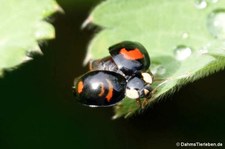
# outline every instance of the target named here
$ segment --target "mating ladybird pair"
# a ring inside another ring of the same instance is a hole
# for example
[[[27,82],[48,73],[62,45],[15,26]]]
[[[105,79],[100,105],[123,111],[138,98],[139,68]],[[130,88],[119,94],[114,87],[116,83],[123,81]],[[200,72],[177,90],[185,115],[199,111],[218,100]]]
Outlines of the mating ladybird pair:
[[[92,107],[97,107],[112,106],[121,101],[126,96],[131,99],[136,99],[140,103],[141,98],[147,99],[151,97],[152,87],[151,89],[152,80],[152,76],[148,69],[150,65],[150,58],[146,50],[140,43],[128,41],[123,42],[119,43],[112,46],[109,49],[110,56],[100,59],[92,61],[89,64],[90,71],[86,73],[79,78],[75,79],[73,91],[77,99],[83,104]]]

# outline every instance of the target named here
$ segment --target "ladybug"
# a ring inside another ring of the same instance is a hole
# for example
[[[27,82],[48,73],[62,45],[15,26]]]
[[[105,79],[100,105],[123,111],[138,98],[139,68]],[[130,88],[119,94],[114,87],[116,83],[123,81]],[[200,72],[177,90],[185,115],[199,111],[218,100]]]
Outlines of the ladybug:
[[[144,46],[137,42],[128,41],[124,41],[109,47],[109,52],[111,56],[108,56],[104,58],[96,60],[90,61],[89,66],[90,70],[105,70],[114,71],[119,73],[123,75],[129,76],[134,74],[137,72],[143,72],[147,71],[150,65],[150,58],[147,51],[144,47]]]
[[[151,80],[145,81],[147,77],[151,76],[147,73],[140,73],[132,77],[128,80],[122,75],[118,73],[112,71],[100,70],[94,70],[96,71],[91,71],[85,74],[78,79],[74,82],[74,89],[73,91],[79,102],[85,105],[92,107],[103,107],[112,106],[124,99],[125,96],[131,99],[135,99],[139,102],[141,97],[142,98],[150,98],[152,89],[150,85],[151,85]]]
[[[121,75],[115,72],[102,70],[97,70],[95,71],[91,71],[85,74],[75,81],[74,88],[74,95],[77,97],[78,101],[85,105],[92,107],[107,106],[111,106],[122,100],[125,96],[126,84],[126,79]]]

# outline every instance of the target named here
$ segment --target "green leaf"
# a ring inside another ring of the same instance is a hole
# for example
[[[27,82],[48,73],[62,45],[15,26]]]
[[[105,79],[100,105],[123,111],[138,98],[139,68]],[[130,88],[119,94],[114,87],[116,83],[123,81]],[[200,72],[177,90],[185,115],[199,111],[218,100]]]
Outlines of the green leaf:
[[[0,77],[2,76],[5,69],[12,69],[20,64],[32,59],[26,55],[27,53],[32,52],[42,53],[37,42],[42,40],[54,38],[55,34],[53,26],[44,20],[52,14],[61,9],[58,5],[55,0],[1,0],[0,19]]]
[[[140,42],[147,48],[151,58],[152,63],[149,69],[154,73],[155,79],[153,86],[155,90],[151,99],[148,99],[147,103],[148,105],[175,91],[180,87],[185,84],[206,76],[224,68],[225,64],[225,1],[221,0],[174,0],[170,1],[164,0],[144,0],[140,1],[132,0],[110,0],[103,2],[95,8],[86,21],[87,22],[100,26],[102,29],[94,38],[90,44],[88,50],[86,61],[92,58],[101,58],[108,55],[108,47],[114,44],[125,40],[136,41]],[[112,118],[117,118],[123,116],[127,117],[138,111],[142,111],[138,106],[134,100],[125,99],[115,107],[115,116]]]

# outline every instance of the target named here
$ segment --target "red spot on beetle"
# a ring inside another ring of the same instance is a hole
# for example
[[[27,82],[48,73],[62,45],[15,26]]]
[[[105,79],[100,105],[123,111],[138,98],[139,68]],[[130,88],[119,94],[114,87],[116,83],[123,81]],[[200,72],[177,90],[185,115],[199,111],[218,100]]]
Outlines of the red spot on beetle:
[[[101,91],[99,91],[101,92],[97,95],[101,97],[102,95],[103,97],[104,92],[105,92],[103,83],[101,83],[100,86]]]
[[[124,57],[125,58],[129,60],[135,60],[144,58],[144,56],[140,51],[140,50],[136,48],[132,50],[128,51],[127,52],[126,48],[122,48],[120,51],[120,55],[121,53]]]
[[[78,84],[77,92],[80,94],[83,90],[84,85],[82,81],[81,80]]]
[[[109,86],[108,85],[109,90],[106,96],[107,101],[110,102],[112,98],[113,94],[113,86],[111,82],[107,79],[108,80],[106,80]]]

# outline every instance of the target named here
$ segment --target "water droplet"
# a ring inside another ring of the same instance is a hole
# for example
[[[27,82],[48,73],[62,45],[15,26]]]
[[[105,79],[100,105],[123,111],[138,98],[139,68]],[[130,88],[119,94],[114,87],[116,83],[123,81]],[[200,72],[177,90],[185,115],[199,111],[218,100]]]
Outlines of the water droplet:
[[[205,45],[198,50],[198,53],[202,55],[203,54],[207,54],[209,49],[210,49],[211,45],[211,43],[209,43]]]
[[[162,75],[166,73],[166,69],[161,65],[159,65],[153,64],[151,67],[151,71],[153,75]]]
[[[187,32],[183,32],[185,33],[182,33],[181,37],[184,39],[186,39],[190,36],[189,35]]]
[[[207,3],[206,0],[195,0],[194,4],[197,9],[203,9],[207,7]]]
[[[160,76],[161,75],[165,74],[166,70],[163,66],[159,66],[157,70],[157,72]]]
[[[208,18],[207,19],[207,27],[210,34],[216,38],[221,39],[225,39],[225,9],[218,9],[209,14]]]
[[[180,45],[176,47],[174,51],[175,57],[177,60],[182,61],[186,59],[190,56],[192,52],[191,48],[188,47],[183,45]]]

